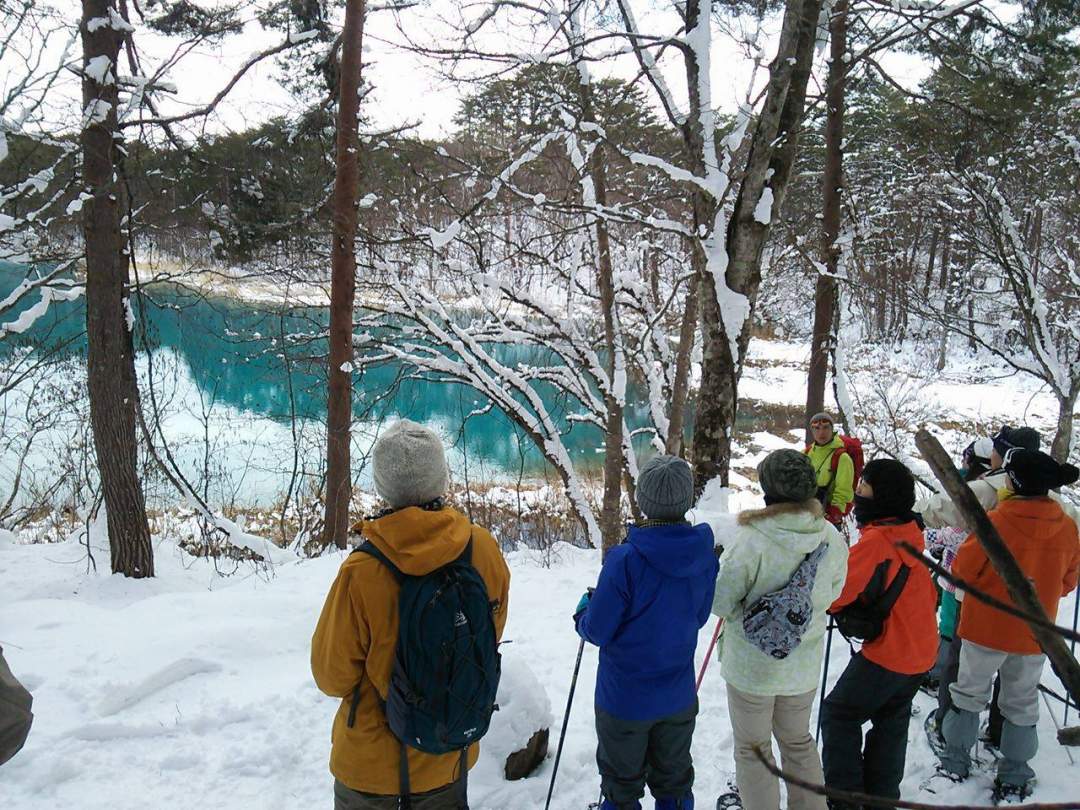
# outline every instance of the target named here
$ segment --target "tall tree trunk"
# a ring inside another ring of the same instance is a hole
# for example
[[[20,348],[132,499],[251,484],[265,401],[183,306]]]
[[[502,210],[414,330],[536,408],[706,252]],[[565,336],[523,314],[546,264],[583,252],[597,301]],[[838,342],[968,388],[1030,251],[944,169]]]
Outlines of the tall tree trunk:
[[[684,424],[688,398],[690,363],[698,327],[699,291],[701,276],[699,272],[695,272],[690,279],[684,308],[676,359],[675,372],[672,389],[669,426],[665,450],[668,454],[685,457],[684,436],[685,428]]]
[[[612,390],[604,397],[606,414],[603,499],[600,525],[604,554],[620,543],[623,528],[622,524],[623,430],[624,408],[617,382],[620,377],[625,378],[625,361],[618,331],[614,282],[609,236],[605,221],[599,217],[594,228],[598,253],[598,286],[603,317],[605,348],[608,355],[607,372]],[[589,169],[594,185],[597,205],[606,209],[606,169],[601,144],[597,144],[592,155]]]
[[[832,10],[830,20],[830,54],[826,94],[825,159],[823,187],[822,254],[825,272],[818,275],[815,287],[815,308],[807,389],[805,442],[812,443],[809,421],[814,414],[824,410],[824,396],[830,356],[830,345],[838,328],[833,317],[838,312],[836,275],[838,269],[840,250],[837,244],[841,219],[843,176],[843,136],[845,109],[847,17],[849,0],[837,0]]]
[[[737,388],[749,340],[751,323],[761,279],[761,260],[772,219],[781,209],[796,154],[799,128],[802,120],[822,0],[787,0],[777,56],[772,64],[765,102],[755,127],[746,168],[726,234],[727,264],[723,278],[715,277],[712,267],[702,289],[703,348],[702,357],[702,378],[697,404],[693,453],[696,486],[700,492],[707,481],[717,476],[727,486],[737,405]],[[768,222],[761,222],[757,215],[766,187],[770,188],[773,199]],[[727,285],[726,295],[740,296],[738,307],[720,306],[721,285]]]
[[[136,410],[139,405],[132,334],[126,317],[131,305],[127,297],[128,265],[120,219],[125,194],[118,179],[119,137],[117,122],[118,96],[116,78],[122,35],[115,21],[121,19],[113,0],[82,0],[83,73],[82,82],[85,124],[81,134],[84,181],[92,197],[82,209],[86,262],[87,369],[91,424],[106,511],[112,571],[137,578],[154,576],[154,562],[143,492],[137,471]],[[90,21],[105,21],[105,25],[90,30]],[[94,71],[86,71],[92,61]]]
[[[334,543],[340,548],[346,548],[351,494],[351,396],[353,347],[352,336],[356,273],[355,246],[358,219],[359,161],[358,116],[361,73],[361,53],[365,8],[365,0],[347,0],[343,33],[343,47],[339,86],[335,184],[332,203],[333,221],[331,257],[332,267],[330,308],[325,509],[322,546]]]
[[[1075,381],[1068,395],[1058,398],[1059,412],[1056,432],[1052,444],[1050,453],[1054,459],[1061,463],[1068,461],[1073,446],[1073,416],[1080,393],[1080,383]]]
[[[922,292],[922,297],[925,299],[929,297],[930,290],[933,274],[940,235],[940,230],[935,227],[932,232],[929,253],[927,269],[925,274]]]
[[[945,242],[942,251],[939,285],[941,293],[945,298],[945,306],[943,312],[944,320],[939,344],[938,357],[935,365],[936,371],[942,371],[946,365],[948,345],[950,334],[950,328],[948,321],[951,316],[951,280],[952,246],[951,233],[947,233]]]
[[[603,493],[599,524],[604,555],[621,542],[623,529],[622,510],[622,484],[624,469],[624,406],[626,367],[618,320],[609,233],[606,222],[602,217],[596,215],[594,225],[595,248],[597,255],[597,285],[602,313],[609,391],[604,394],[605,414],[604,438],[605,443]],[[602,142],[595,142],[587,167],[595,204],[602,209],[607,209],[606,162]],[[587,81],[588,73],[583,71],[577,86],[583,112],[582,121],[591,124],[596,124],[591,83]]]

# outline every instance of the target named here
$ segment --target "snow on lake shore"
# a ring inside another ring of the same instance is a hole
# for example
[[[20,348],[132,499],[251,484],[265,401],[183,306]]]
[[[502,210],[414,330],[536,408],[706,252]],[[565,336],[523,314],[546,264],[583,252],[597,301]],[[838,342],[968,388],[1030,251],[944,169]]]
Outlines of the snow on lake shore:
[[[0,536],[0,642],[14,671],[34,693],[35,724],[25,749],[0,770],[0,807],[12,810],[63,807],[85,810],[288,808],[330,807],[332,783],[327,767],[331,721],[338,702],[318,693],[308,670],[308,643],[326,592],[343,558],[339,553],[278,566],[272,578],[249,570],[221,579],[207,561],[188,558],[168,539],[156,540],[157,579],[138,581],[86,571],[85,547],[74,541],[51,545],[19,545],[10,533]],[[544,690],[509,700],[506,717],[494,716],[492,743],[469,778],[473,810],[524,810],[543,806],[578,642],[570,618],[582,590],[596,581],[600,554],[559,545],[547,569],[533,551],[509,554],[513,580],[505,647],[510,689],[529,690],[528,668]],[[597,797],[592,702],[597,650],[586,648],[553,805],[557,810],[581,810]],[[694,746],[698,802],[709,808],[732,774],[731,737],[720,667],[713,661],[705,680]],[[537,775],[521,782],[505,783],[497,757],[528,725],[529,714],[553,717],[550,757]],[[1043,746],[1034,763],[1040,778],[1034,801],[1074,799],[1078,771],[1054,741],[1054,725],[1044,711],[1039,727]],[[914,799],[934,763],[920,728],[932,699],[919,695],[920,715],[912,718],[905,796]],[[982,774],[937,799],[943,802],[986,802],[992,777]],[[839,636],[833,642],[829,682],[838,678],[849,652]],[[713,499],[701,512],[722,533],[725,520]],[[107,572],[107,553],[100,532],[92,542],[99,565]],[[711,620],[699,636],[699,665],[714,626]],[[1071,623],[1072,600],[1063,603],[1061,621]],[[751,497],[739,495],[730,506],[739,507]],[[1043,680],[1061,690],[1049,673]]]

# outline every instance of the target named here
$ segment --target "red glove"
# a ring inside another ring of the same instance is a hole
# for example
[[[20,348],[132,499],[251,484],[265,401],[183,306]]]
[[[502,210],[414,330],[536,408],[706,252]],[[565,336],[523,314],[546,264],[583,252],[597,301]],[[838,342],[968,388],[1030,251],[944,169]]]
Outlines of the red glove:
[[[825,511],[825,519],[834,525],[838,526],[842,524],[844,518],[844,514],[836,505],[830,504]]]

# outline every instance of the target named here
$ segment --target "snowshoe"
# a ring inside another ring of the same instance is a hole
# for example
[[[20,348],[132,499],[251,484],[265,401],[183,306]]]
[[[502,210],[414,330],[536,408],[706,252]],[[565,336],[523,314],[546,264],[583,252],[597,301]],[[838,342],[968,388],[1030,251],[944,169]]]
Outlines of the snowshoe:
[[[997,762],[1001,757],[1000,751],[980,739],[977,743],[970,761],[970,769],[974,771],[989,771],[996,767]],[[944,756],[945,748],[945,742],[938,725],[936,711],[929,714],[924,722],[924,729],[929,747],[934,755],[940,759]]]
[[[1034,788],[1034,779],[1022,785],[1004,783],[996,780],[991,794],[993,805],[1003,805],[1020,804],[1026,801],[1032,795]]]
[[[945,743],[938,725],[937,718],[937,712],[930,712],[926,718],[923,724],[929,746],[934,754],[939,758],[943,757],[945,750]]]
[[[942,794],[952,786],[962,783],[964,778],[947,770],[940,765],[936,768],[935,773],[920,784],[920,791],[935,794]]]
[[[979,740],[977,750],[981,750],[983,756],[977,757],[981,764],[985,762],[987,767],[993,767],[1002,757],[999,747],[989,740]]]

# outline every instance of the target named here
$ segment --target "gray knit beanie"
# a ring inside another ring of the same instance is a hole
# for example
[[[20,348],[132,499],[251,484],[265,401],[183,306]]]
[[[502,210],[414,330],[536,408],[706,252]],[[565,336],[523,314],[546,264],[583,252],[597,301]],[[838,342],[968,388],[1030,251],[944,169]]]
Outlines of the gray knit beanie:
[[[802,502],[813,498],[817,491],[817,482],[813,467],[806,455],[793,449],[781,449],[768,454],[759,464],[757,468],[759,479],[767,502]]]
[[[636,493],[638,505],[647,518],[655,520],[683,520],[693,503],[694,491],[693,476],[689,464],[680,458],[667,455],[660,455],[649,460],[642,469],[638,478]]]
[[[812,425],[814,422],[821,421],[826,421],[835,426],[835,421],[829,413],[825,412],[819,412],[812,416],[808,423]]]
[[[373,478],[376,491],[393,508],[422,505],[433,501],[446,493],[449,483],[449,475],[442,442],[433,431],[409,419],[403,419],[387,427],[375,444],[372,453]]]

